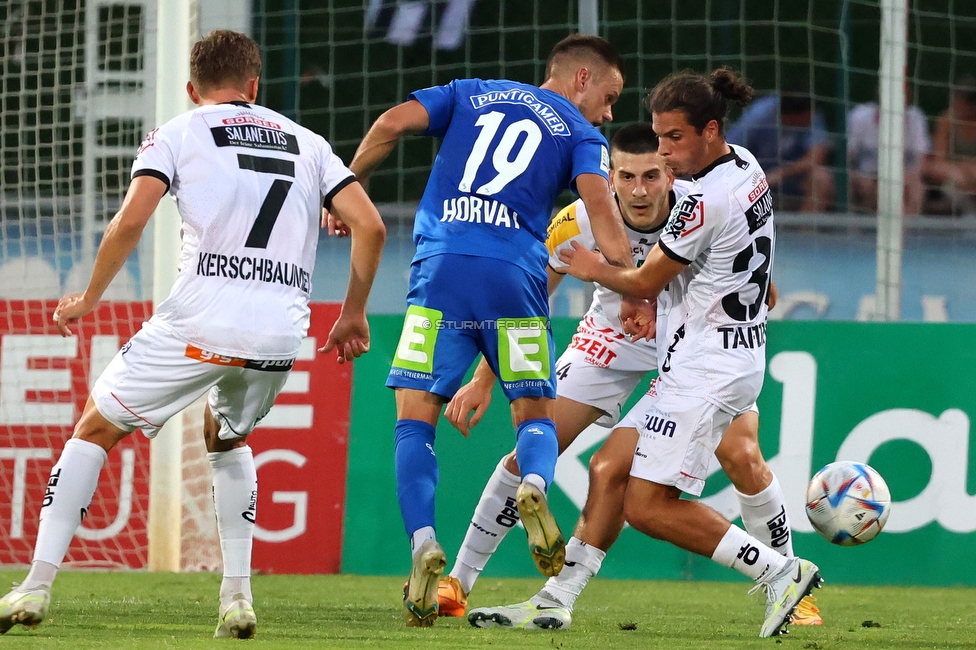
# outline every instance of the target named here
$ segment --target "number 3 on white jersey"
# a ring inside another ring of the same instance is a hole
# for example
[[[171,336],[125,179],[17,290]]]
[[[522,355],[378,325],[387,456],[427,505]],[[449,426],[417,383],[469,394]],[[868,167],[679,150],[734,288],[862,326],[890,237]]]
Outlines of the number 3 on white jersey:
[[[489,196],[496,194],[528,168],[542,140],[542,133],[537,124],[531,119],[523,119],[512,124],[506,128],[492,156],[492,164],[497,173],[493,179],[478,188],[474,193]],[[480,116],[475,125],[482,128],[464,167],[464,172],[458,188],[461,192],[472,192],[471,187],[477,173],[487,155],[488,150],[505,116],[503,113],[494,111]],[[510,160],[515,144],[523,133],[526,137],[514,160]]]

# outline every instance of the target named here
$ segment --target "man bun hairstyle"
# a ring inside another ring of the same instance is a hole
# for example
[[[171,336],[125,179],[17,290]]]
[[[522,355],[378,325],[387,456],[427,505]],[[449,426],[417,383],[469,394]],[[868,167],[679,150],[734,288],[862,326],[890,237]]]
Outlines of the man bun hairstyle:
[[[645,106],[650,112],[659,114],[677,110],[684,112],[688,121],[700,134],[708,123],[714,119],[718,124],[720,135],[725,133],[725,121],[730,102],[744,107],[753,98],[753,90],[748,81],[726,65],[715,70],[709,76],[689,70],[684,70],[671,74],[658,83],[645,99]]]
[[[647,123],[633,123],[618,129],[611,138],[610,145],[611,154],[616,151],[623,153],[638,155],[658,152],[658,139],[651,125]]]
[[[215,30],[193,45],[190,57],[190,74],[192,82],[199,92],[204,92],[225,87],[243,89],[247,81],[260,76],[262,66],[260,52],[256,42],[244,34],[228,30]]]
[[[624,78],[625,74],[625,63],[622,57],[608,41],[598,36],[585,34],[572,34],[558,42],[551,51],[547,60],[545,76],[546,81],[552,77],[554,67],[564,60],[579,58],[589,58],[598,60],[607,67],[616,68]]]

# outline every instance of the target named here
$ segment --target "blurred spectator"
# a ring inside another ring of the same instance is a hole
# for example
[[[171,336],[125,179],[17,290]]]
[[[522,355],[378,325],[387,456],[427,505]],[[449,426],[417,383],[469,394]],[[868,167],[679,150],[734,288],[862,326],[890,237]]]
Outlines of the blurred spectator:
[[[732,144],[741,144],[753,153],[766,173],[775,203],[781,209],[805,212],[823,212],[833,204],[835,193],[833,178],[825,163],[830,147],[829,136],[822,113],[814,110],[807,83],[795,86],[800,91],[767,95],[755,101],[745,109],[739,121],[729,129],[727,141]]]
[[[966,75],[957,81],[953,89],[949,106],[937,119],[934,137],[934,160],[928,174],[933,182],[940,186],[944,201],[948,202],[948,210],[953,214],[976,214],[976,76]]]
[[[850,203],[853,210],[875,213],[877,209],[877,192],[879,157],[879,119],[880,109],[877,100],[856,105],[850,112],[847,119],[847,153],[850,170]],[[911,93],[906,93],[904,145],[904,215],[913,216],[920,214],[924,194],[923,183],[923,169],[932,150],[932,143],[928,133],[926,116],[920,108],[912,103]]]

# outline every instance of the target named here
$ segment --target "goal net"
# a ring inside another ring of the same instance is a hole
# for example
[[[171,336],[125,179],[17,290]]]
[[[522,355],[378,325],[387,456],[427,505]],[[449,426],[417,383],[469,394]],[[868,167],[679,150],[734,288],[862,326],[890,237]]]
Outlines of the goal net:
[[[625,124],[650,119],[640,104],[646,90],[671,71],[730,65],[744,72],[761,95],[790,96],[807,102],[819,122],[827,150],[817,182],[830,184],[829,199],[812,211],[798,204],[778,210],[777,278],[782,303],[772,317],[875,319],[877,207],[855,194],[856,175],[878,178],[878,154],[851,129],[852,112],[875,102],[881,58],[882,3],[868,0],[667,0],[655,3],[564,0],[417,0],[413,2],[313,0],[289,3],[254,0],[250,24],[265,56],[260,101],[326,137],[347,162],[373,119],[413,90],[459,77],[508,78],[541,84],[550,46],[588,20],[589,8],[596,7],[597,31],[619,48],[627,63],[627,83],[606,134]],[[106,304],[80,326],[79,337],[62,340],[49,321],[56,301],[64,292],[84,290],[104,228],[121,203],[132,161],[143,134],[155,125],[156,5],[155,0],[10,0],[0,3],[0,425],[0,513],[0,565],[29,563],[39,508],[50,467],[71,432],[95,376],[152,311],[152,238],[151,231],[105,295]],[[914,0],[906,10],[904,78],[913,114],[920,118],[925,133],[904,136],[904,176],[920,179],[920,217],[906,206],[902,255],[905,272],[893,280],[901,293],[903,318],[915,320],[976,320],[969,269],[976,268],[976,181],[971,188],[964,173],[966,160],[976,157],[976,79],[976,4],[944,0]],[[143,568],[147,565],[148,442],[133,435],[109,458],[91,514],[68,554],[71,565]],[[383,287],[400,287],[412,253],[411,221],[438,146],[432,139],[406,140],[374,176],[369,190],[389,223],[390,234],[373,310],[402,312],[402,296]],[[184,570],[220,568],[198,404],[184,413],[181,561]],[[280,488],[274,497],[283,519],[260,534],[271,540],[313,528],[315,503],[293,489]],[[566,281],[554,301],[554,315],[578,316],[587,304],[582,284]],[[344,277],[342,242],[321,241],[319,268],[328,277]],[[319,283],[312,299],[339,299],[345,282]],[[313,415],[281,419],[283,429],[312,429]],[[288,462],[297,473],[307,455],[272,454],[265,462]],[[294,385],[286,401],[311,392],[308,381]],[[341,497],[327,509],[341,532]],[[776,135],[785,141],[797,133],[779,122]],[[222,24],[200,25],[201,34]]]

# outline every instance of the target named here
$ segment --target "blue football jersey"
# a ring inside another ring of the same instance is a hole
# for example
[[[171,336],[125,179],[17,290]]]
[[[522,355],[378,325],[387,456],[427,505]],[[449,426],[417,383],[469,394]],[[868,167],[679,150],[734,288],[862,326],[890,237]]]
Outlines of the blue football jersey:
[[[414,92],[409,96],[424,105],[431,119],[426,135],[444,137],[416,215],[414,231],[415,261],[437,254],[452,253],[495,258],[515,263],[535,275],[544,277],[548,254],[545,244],[547,227],[557,195],[566,188],[575,189],[575,178],[587,172],[608,177],[609,158],[606,140],[565,96],[538,87],[506,80],[464,79]]]

